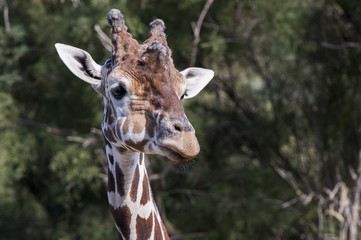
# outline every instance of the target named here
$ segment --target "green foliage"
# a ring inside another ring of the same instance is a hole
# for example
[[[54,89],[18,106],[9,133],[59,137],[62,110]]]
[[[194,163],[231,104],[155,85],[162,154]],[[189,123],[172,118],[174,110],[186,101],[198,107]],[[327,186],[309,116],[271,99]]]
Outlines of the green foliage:
[[[0,70],[2,74],[0,76],[0,88],[5,91],[9,89],[11,85],[20,81],[21,81],[20,73],[21,65],[21,60],[28,51],[28,46],[21,43],[24,39],[24,33],[25,35],[24,29],[20,26],[15,26],[14,29],[10,33],[6,33],[4,28],[0,28]],[[11,48],[8,47],[10,44]]]
[[[66,190],[66,194],[62,195],[63,191],[58,192],[59,196],[56,200],[57,204],[61,204],[73,201],[79,201],[82,197],[85,190],[95,192],[100,189],[103,183],[99,177],[102,171],[95,163],[92,155],[87,150],[83,149],[76,144],[69,146],[56,154],[49,165],[49,169],[53,175],[55,175],[57,179],[57,183],[63,187],[61,188]],[[73,191],[75,187],[77,191]]]

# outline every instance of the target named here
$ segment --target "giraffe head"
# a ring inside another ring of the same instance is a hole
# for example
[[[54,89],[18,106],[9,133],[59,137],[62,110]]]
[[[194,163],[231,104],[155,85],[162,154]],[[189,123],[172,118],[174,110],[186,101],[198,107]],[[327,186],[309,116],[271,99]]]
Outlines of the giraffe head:
[[[176,163],[185,163],[198,155],[200,150],[199,144],[195,135],[195,131],[185,114],[182,101],[195,96],[206,86],[213,76],[213,70],[197,68],[189,68],[180,72],[175,68],[166,39],[164,21],[157,19],[150,23],[149,37],[143,44],[139,44],[127,31],[122,13],[118,10],[112,9],[107,16],[108,21],[111,26],[112,40],[112,55],[103,66],[98,65],[86,51],[63,44],[55,44],[60,57],[68,68],[78,77],[88,83],[99,93],[103,96],[105,106],[102,130],[107,141],[121,149],[136,151],[152,154],[160,154],[165,156]]]

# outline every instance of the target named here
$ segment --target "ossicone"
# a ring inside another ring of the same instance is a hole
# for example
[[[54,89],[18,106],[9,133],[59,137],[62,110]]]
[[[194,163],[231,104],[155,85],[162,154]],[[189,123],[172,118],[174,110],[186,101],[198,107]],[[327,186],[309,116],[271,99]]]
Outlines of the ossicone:
[[[151,38],[153,36],[165,34],[164,32],[165,30],[165,23],[160,19],[154,19],[149,25],[149,38]]]
[[[111,9],[107,15],[107,20],[111,27],[112,43],[112,63],[113,67],[120,65],[122,60],[121,60],[124,55],[129,54],[133,54],[138,50],[139,46],[138,42],[127,32],[128,28],[125,24],[124,16],[120,10],[116,9]]]
[[[151,67],[152,68],[158,68],[164,66],[168,63],[168,59],[169,55],[168,48],[162,43],[158,41],[154,41],[148,46],[146,50],[143,54],[140,60],[143,65],[147,65]]]
[[[125,25],[124,16],[120,10],[116,9],[112,9],[108,12],[107,17],[108,22],[110,25],[112,34],[121,32],[124,28],[125,32],[127,30]]]

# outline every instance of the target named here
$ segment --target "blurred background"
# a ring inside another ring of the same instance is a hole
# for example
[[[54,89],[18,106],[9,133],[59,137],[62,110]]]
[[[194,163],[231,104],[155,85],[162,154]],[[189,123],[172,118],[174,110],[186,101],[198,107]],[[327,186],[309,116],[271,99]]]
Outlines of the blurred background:
[[[361,87],[361,3],[356,0],[167,0],[0,0],[0,239],[116,239],[116,233],[106,198],[104,142],[100,130],[103,112],[102,99],[85,83],[73,76],[57,55],[53,44],[60,42],[87,50],[100,65],[111,55],[104,46],[110,31],[105,14],[112,8],[119,8],[124,14],[129,31],[140,43],[147,38],[149,22],[156,18],[164,19],[167,27],[168,43],[172,50],[174,62],[179,70],[194,66],[214,69],[215,77],[201,94],[185,103],[186,112],[196,130],[202,149],[198,162],[192,170],[185,174],[175,173],[165,158],[149,156],[151,182],[155,197],[172,239],[352,239],[361,239],[359,214],[361,183],[360,131]]]

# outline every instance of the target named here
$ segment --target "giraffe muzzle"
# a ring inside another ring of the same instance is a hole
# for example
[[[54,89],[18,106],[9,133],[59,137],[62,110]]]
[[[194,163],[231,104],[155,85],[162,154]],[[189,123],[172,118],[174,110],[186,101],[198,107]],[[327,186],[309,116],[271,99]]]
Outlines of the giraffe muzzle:
[[[176,122],[172,124],[170,128],[167,128],[164,132],[163,130],[158,139],[158,146],[164,156],[168,157],[172,161],[177,163],[186,162],[193,159],[198,156],[200,151],[200,147],[193,128],[189,123],[185,128],[185,126]]]

